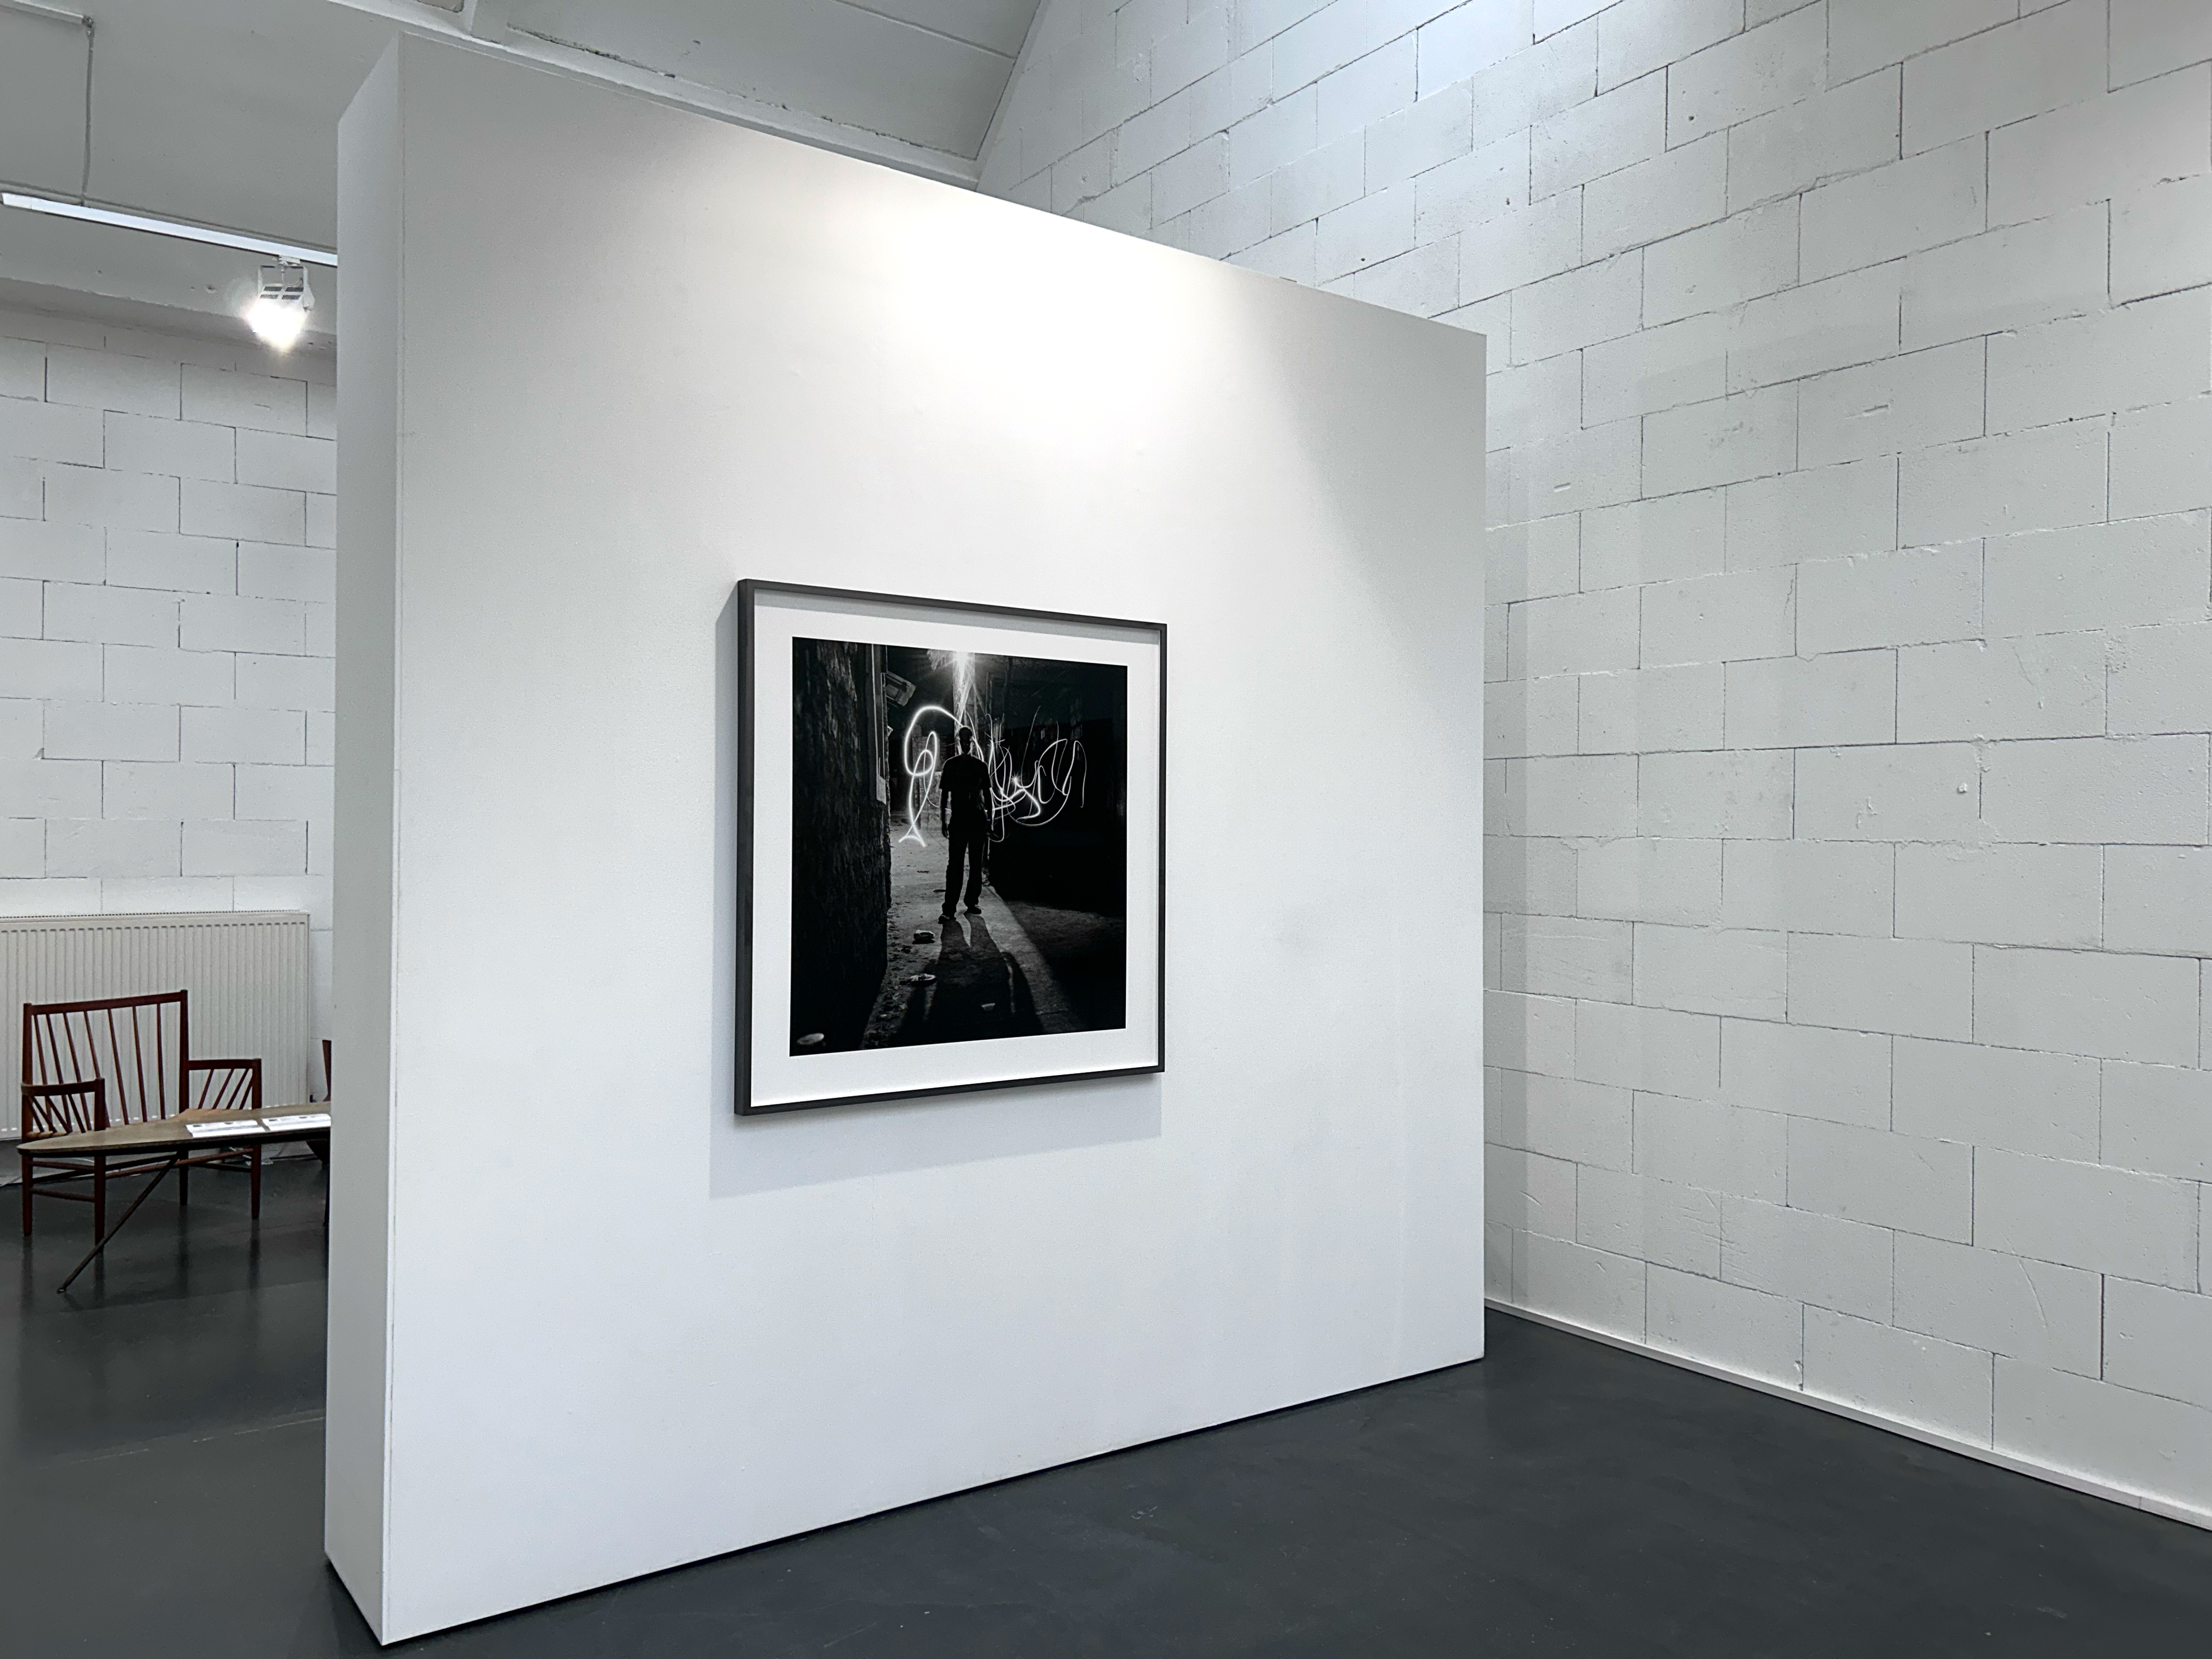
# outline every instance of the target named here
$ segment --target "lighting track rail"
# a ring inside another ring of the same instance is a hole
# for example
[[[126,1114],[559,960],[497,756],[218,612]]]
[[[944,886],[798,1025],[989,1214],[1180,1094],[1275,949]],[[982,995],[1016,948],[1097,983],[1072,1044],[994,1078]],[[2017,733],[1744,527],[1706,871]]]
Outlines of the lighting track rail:
[[[226,229],[88,203],[82,203],[11,190],[0,191],[0,206],[138,231],[258,254],[280,260],[336,268],[337,254],[328,249],[283,242]]]

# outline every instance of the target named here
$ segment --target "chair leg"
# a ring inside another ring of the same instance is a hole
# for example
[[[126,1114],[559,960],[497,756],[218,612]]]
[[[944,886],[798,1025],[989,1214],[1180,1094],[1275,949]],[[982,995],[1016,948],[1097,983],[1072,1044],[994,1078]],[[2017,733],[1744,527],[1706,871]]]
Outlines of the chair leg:
[[[35,1165],[29,1158],[20,1159],[21,1172],[21,1222],[23,1237],[29,1238],[33,1233],[33,1184]]]
[[[260,1213],[263,1160],[263,1148],[257,1146],[250,1150],[250,1212],[252,1218],[258,1221]]]

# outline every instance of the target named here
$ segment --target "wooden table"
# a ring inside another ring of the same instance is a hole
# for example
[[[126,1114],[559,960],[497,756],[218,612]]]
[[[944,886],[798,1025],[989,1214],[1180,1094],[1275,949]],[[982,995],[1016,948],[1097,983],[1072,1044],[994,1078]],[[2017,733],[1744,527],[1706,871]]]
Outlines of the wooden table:
[[[34,1151],[39,1157],[117,1155],[162,1159],[158,1164],[142,1164],[136,1174],[151,1169],[153,1178],[58,1288],[63,1291],[97,1258],[165,1176],[190,1157],[206,1152],[269,1145],[320,1142],[326,1150],[330,1130],[328,1123],[309,1126],[269,1121],[307,1114],[328,1114],[328,1102],[246,1111],[195,1109],[169,1117],[20,1143],[18,1150],[27,1160]],[[194,1134],[190,1125],[220,1125],[225,1133]]]

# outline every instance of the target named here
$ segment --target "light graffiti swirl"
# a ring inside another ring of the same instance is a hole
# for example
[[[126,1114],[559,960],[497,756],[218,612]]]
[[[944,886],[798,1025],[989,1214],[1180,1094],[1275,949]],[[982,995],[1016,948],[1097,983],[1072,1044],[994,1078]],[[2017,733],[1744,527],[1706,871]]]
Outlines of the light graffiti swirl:
[[[929,844],[921,831],[921,818],[935,790],[940,765],[940,752],[937,732],[921,733],[924,718],[933,714],[944,718],[956,731],[961,722],[942,705],[928,704],[917,708],[909,718],[903,743],[903,760],[908,777],[908,829],[900,842],[910,841],[925,847]],[[922,738],[918,747],[915,742],[918,733]]]
[[[1026,772],[1016,764],[1013,747],[995,735],[985,737],[982,756],[990,780],[991,839],[1003,842],[1009,824],[1033,828],[1052,823],[1072,805],[1080,808],[1087,794],[1087,757],[1079,738],[1061,732],[1058,721],[1041,723],[1032,717],[1023,746],[1031,758]],[[921,824],[948,757],[945,750],[963,725],[980,732],[989,728],[975,684],[972,659],[963,653],[956,656],[954,709],[933,702],[917,707],[908,717],[902,744],[908,779],[907,828],[900,841],[928,846]],[[924,726],[940,719],[949,729],[942,747],[939,732]]]
[[[987,763],[991,768],[994,795],[993,808],[994,837],[1001,836],[1006,822],[1035,828],[1052,823],[1072,804],[1082,805],[1087,784],[1087,760],[1080,740],[1071,736],[1052,736],[1037,750],[1039,730],[1033,721],[1029,736],[1033,761],[1026,777],[1014,769],[1010,745],[994,744]]]

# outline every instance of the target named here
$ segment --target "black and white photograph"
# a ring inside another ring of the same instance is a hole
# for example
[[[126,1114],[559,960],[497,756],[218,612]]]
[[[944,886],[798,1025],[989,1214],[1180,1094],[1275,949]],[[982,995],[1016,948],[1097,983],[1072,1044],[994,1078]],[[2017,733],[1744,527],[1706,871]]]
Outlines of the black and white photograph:
[[[756,1062],[771,1057],[785,1104],[817,1104],[1157,1066],[1161,645],[1108,623],[1103,644],[1034,627],[1018,613],[904,601],[873,602],[849,619],[832,610],[811,627],[787,602],[769,607],[779,627],[752,629],[753,721],[751,764],[750,1047]],[[780,1053],[769,1057],[768,1001],[779,1001]],[[908,626],[882,614],[884,605],[914,607]],[[774,1109],[749,1088],[743,1110]],[[1137,1053],[1138,1066],[1092,1063]],[[1133,975],[1133,938],[1149,969]],[[936,1062],[913,1050],[960,1049]]]
[[[799,638],[793,658],[792,1053],[797,1054],[1122,1028],[1125,1022],[1127,670],[1123,665]]]

